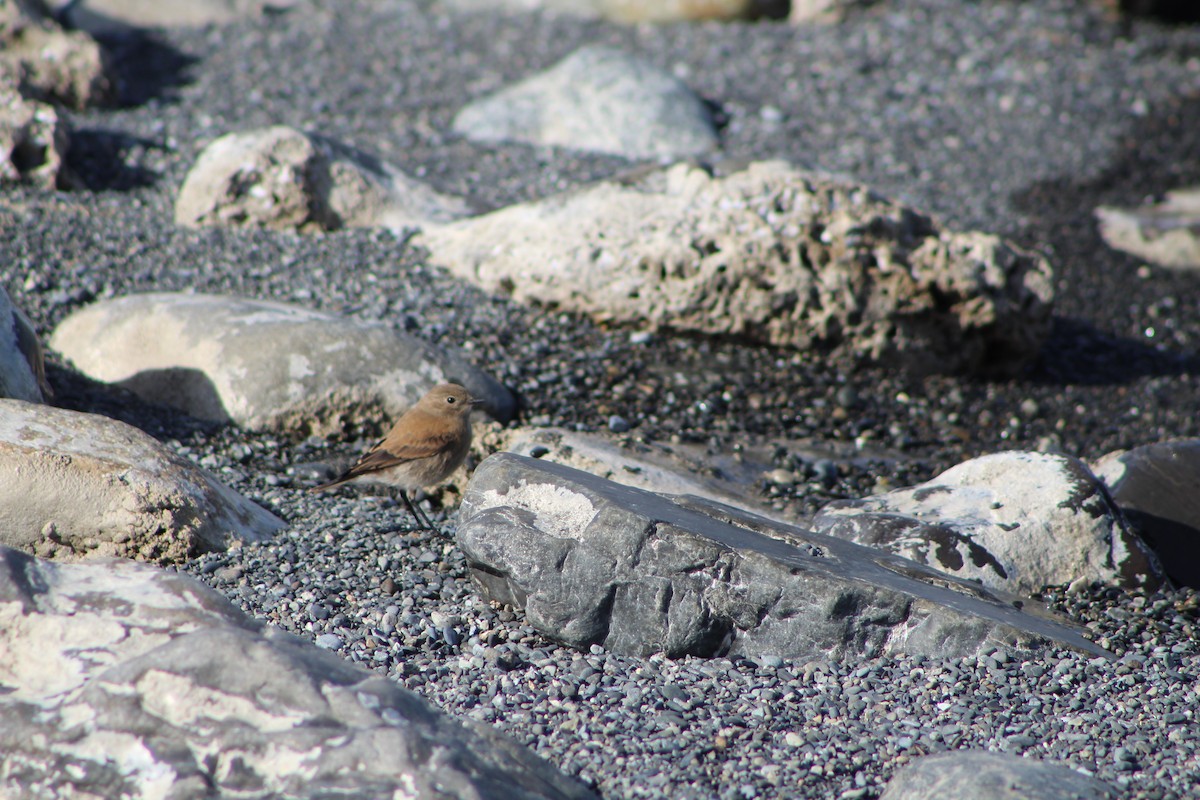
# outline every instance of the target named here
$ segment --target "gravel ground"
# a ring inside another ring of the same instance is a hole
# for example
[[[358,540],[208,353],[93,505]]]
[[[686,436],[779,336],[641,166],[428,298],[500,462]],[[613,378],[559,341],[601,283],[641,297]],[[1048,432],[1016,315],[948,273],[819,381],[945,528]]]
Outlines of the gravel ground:
[[[455,15],[437,2],[327,2],[218,29],[172,32],[118,47],[124,106],[73,115],[77,191],[6,190],[0,197],[0,279],[45,335],[70,311],[96,299],[150,289],[194,289],[277,299],[372,319],[463,347],[522,397],[524,420],[601,431],[614,413],[633,423],[635,437],[706,444],[718,452],[753,447],[807,478],[793,488],[763,487],[778,505],[809,512],[828,500],[918,482],[967,457],[1009,448],[1055,448],[1086,458],[1162,439],[1198,436],[1199,277],[1145,266],[1102,246],[1090,214],[1097,203],[1130,204],[1200,178],[1200,28],[1113,20],[1082,0],[892,0],[830,28],[793,28],[776,23],[625,28],[550,16]],[[1199,792],[1197,594],[1190,590],[1144,598],[1101,590],[1047,598],[1125,657],[1113,665],[1058,651],[1025,663],[1008,654],[970,661],[872,660],[856,664],[638,660],[562,649],[477,598],[451,540],[408,531],[404,511],[391,500],[344,493],[311,497],[308,463],[359,450],[376,431],[354,431],[338,442],[295,442],[202,426],[83,379],[50,355],[58,404],[123,418],[148,430],[292,523],[276,543],[204,558],[187,567],[253,613],[387,674],[454,714],[495,724],[610,797],[873,797],[896,768],[915,755],[947,748],[984,747],[1068,761],[1123,787],[1126,797],[1185,797]],[[525,147],[478,148],[446,132],[460,105],[595,41],[623,46],[680,75],[719,109],[725,157],[780,158],[854,177],[959,227],[996,231],[1047,254],[1057,268],[1059,296],[1053,333],[1040,360],[1018,379],[913,378],[806,354],[600,328],[576,317],[521,308],[453,281],[394,232],[360,231],[308,236],[253,231],[177,230],[171,223],[174,194],[201,147],[222,133],[275,123],[310,128],[384,157],[438,187],[496,206],[541,196],[631,167],[620,159]],[[837,475],[796,452],[795,442],[858,447],[862,457],[837,460]]]

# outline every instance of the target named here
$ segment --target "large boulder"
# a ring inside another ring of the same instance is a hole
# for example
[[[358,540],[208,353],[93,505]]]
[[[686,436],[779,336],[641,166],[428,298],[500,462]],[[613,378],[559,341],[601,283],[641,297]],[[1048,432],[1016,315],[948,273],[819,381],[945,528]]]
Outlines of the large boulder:
[[[1063,455],[1028,452],[1002,452],[962,462],[925,483],[858,500],[835,501],[822,508],[811,524],[818,532],[886,550],[950,574],[1017,594],[1032,594],[1046,586],[1069,584],[1079,579],[1153,591],[1162,581],[1161,567],[1151,551],[1128,526],[1098,478],[1080,460]]]
[[[679,79],[636,57],[610,47],[592,45],[580,49],[550,69],[467,105],[454,117],[453,130],[470,139],[483,142],[515,142],[600,152],[635,159],[662,159],[696,155],[715,149],[717,142],[716,132],[705,104]]]
[[[1160,559],[1167,576],[1178,585],[1200,588],[1200,439],[1186,439],[1152,444],[1109,454],[1098,460],[1092,468],[1098,478],[1104,482],[1112,499],[1136,531],[1144,538]]]
[[[620,485],[574,469],[502,452],[487,459],[476,469],[460,510],[457,540],[486,599],[521,607],[531,625],[551,638],[582,649],[596,643],[615,652],[642,657],[659,651],[669,656],[737,655],[840,660],[901,653],[948,657],[976,654],[1000,644],[1022,650],[1050,644],[1104,654],[1073,628],[1039,611],[1035,604],[954,579],[905,559],[695,498],[671,498]]]
[[[165,798],[218,797],[377,797],[542,800],[595,797],[592,793],[525,749],[488,728],[459,723],[399,686],[243,615],[219,594],[189,577],[130,562],[54,565],[0,546],[0,738],[4,767],[0,772],[0,796]]]
[[[460,198],[443,195],[377,158],[324,137],[304,133],[285,125],[224,135],[207,146],[189,172],[176,198],[175,217],[177,224],[188,226],[246,226],[302,230],[335,230],[346,227],[382,227],[400,229],[450,221],[471,213],[471,206]]]
[[[104,417],[13,400],[0,400],[0,542],[48,557],[67,559],[88,556],[115,556],[175,564],[207,551],[224,549],[234,543],[261,541],[286,525],[282,520],[218,482],[212,475],[173,453],[153,438],[132,426]]]
[[[46,380],[43,353],[37,334],[28,318],[13,304],[6,290],[0,286],[0,398],[10,398],[31,402],[42,402],[49,390]]]
[[[279,303],[202,294],[148,293],[102,301],[71,314],[53,333],[50,344],[91,378],[122,385],[151,402],[178,408],[197,418],[301,435],[340,433],[363,426],[374,430],[383,416],[397,417],[436,383],[453,379],[487,402],[486,411],[504,422],[515,413],[515,399],[504,387],[456,351],[435,346],[381,324],[367,323]]]
[[[1049,329],[1053,286],[1048,262],[990,234],[944,232],[925,216],[879,197],[861,185],[814,175],[783,162],[757,162],[721,178],[693,164],[683,163],[423,231],[417,240],[431,251],[431,261],[466,279],[518,300],[587,313],[603,322],[743,338],[801,349],[832,347],[878,362],[918,371],[1014,372],[1036,354]]]

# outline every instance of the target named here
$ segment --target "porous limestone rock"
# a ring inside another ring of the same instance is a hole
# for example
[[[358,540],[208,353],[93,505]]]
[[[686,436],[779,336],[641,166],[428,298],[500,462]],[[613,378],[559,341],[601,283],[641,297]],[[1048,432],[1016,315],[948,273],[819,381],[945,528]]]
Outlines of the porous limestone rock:
[[[109,418],[14,400],[0,400],[0,542],[48,557],[67,559],[96,556],[115,556],[167,563],[178,563],[207,551],[224,549],[234,543],[262,541],[286,525],[279,518],[218,482],[211,474],[180,457],[141,430]]]
[[[939,229],[930,218],[879,197],[862,185],[806,173],[784,162],[757,162],[722,177],[688,162],[603,182],[567,194],[504,208],[489,214],[426,230],[416,240],[430,250],[432,262],[486,288],[521,301],[586,313],[602,322],[741,338],[802,349],[835,348],[871,361],[921,372],[1014,373],[1035,356],[1049,330],[1053,286],[1049,263],[995,236],[979,232],[953,233]]]
[[[178,408],[199,419],[236,423],[244,427],[306,435],[346,434],[363,425],[376,430],[382,417],[397,417],[437,382],[457,381],[486,402],[485,411],[504,422],[515,414],[515,400],[506,388],[455,351],[436,346],[383,325],[330,315],[296,306],[224,296],[175,293],[149,293],[108,299],[77,311],[64,320],[51,336],[51,345],[91,378],[124,386],[150,402]]]
[[[1080,460],[1064,455],[1029,452],[1003,452],[969,460],[947,470],[926,483],[862,499],[835,501],[822,508],[811,524],[816,531],[895,553],[955,576],[1017,594],[1031,594],[1049,585],[1069,584],[1079,579],[1153,591],[1162,581],[1162,570],[1152,552],[1129,527],[1096,476]]]
[[[54,108],[46,103],[23,98],[12,87],[0,86],[0,184],[26,184],[46,189],[60,188],[67,183],[66,157],[69,146],[69,128]]]
[[[384,227],[398,230],[433,223],[444,223],[472,213],[470,205],[460,198],[444,195],[377,158],[324,137],[304,133],[285,125],[223,135],[205,148],[189,172],[176,198],[175,217],[177,224],[189,226],[258,226],[277,229],[334,230],[346,227]]]

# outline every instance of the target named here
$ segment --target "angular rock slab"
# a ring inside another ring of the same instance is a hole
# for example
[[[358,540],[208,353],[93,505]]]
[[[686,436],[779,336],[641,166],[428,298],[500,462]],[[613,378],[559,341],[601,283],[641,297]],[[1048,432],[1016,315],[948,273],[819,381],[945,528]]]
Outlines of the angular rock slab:
[[[1106,485],[1113,501],[1159,557],[1166,575],[1177,584],[1200,589],[1200,439],[1189,439],[1158,443],[1106,455],[1093,465],[1093,471]]]
[[[504,453],[488,457],[475,471],[460,510],[457,540],[486,598],[522,608],[530,624],[549,637],[580,649],[596,643],[615,652],[641,657],[660,651],[672,657],[729,655],[848,659],[903,652],[941,657],[977,654],[1001,645],[1022,650],[1053,644],[1101,655],[1105,652],[1036,606],[939,573],[905,559],[694,498],[671,498],[623,486],[564,466]]]
[[[550,69],[463,107],[453,120],[453,130],[471,140],[483,142],[514,142],[600,152],[636,159],[664,159],[696,155],[713,150],[717,145],[716,131],[704,103],[681,81],[640,59],[608,46],[585,46]]]
[[[1011,755],[979,751],[956,751],[931,755],[915,760],[898,771],[888,784],[879,800],[1015,800],[1116,800],[1120,795],[1115,789],[1102,781],[1064,765]]]
[[[1200,269],[1200,186],[1168,192],[1163,202],[1135,208],[1098,207],[1095,212],[1102,236],[1109,246],[1161,266],[1179,269]]]
[[[397,417],[436,383],[453,379],[487,402],[486,410],[502,422],[515,414],[515,401],[509,391],[457,352],[435,346],[382,325],[355,321],[285,304],[214,295],[150,293],[102,301],[73,313],[56,328],[50,344],[89,376],[102,381],[121,384],[151,402],[178,408],[197,418],[289,433],[326,435],[364,424],[377,428],[381,416]]]
[[[186,177],[175,202],[175,222],[187,226],[258,226],[277,229],[334,230],[346,227],[384,227],[396,230],[452,221],[473,212],[467,201],[440,193],[374,157],[328,139],[283,126],[228,134],[212,142],[201,154]]]
[[[785,162],[757,162],[721,178],[689,163],[595,184],[575,192],[515,206],[425,231],[416,240],[431,251],[431,261],[494,292],[504,292],[517,300],[589,314],[602,322],[740,338],[801,349],[832,348],[916,372],[1014,372],[1036,354],[1049,330],[1053,288],[1049,263],[987,233],[948,233],[917,212],[874,195],[867,187],[804,172]]]
[[[4,288],[0,286],[0,398],[9,398],[37,403],[42,402],[49,388],[46,382],[43,354],[40,343],[30,321],[12,302]]]
[[[1148,547],[1128,526],[1098,478],[1078,459],[1062,455],[1015,451],[988,455],[959,464],[925,483],[858,500],[835,501],[820,509],[811,526],[821,533],[883,549],[955,576],[1016,594],[1030,595],[1046,586],[1069,584],[1079,579],[1153,591],[1162,581],[1161,567]]]
[[[460,724],[394,684],[244,616],[220,595],[192,578],[130,562],[58,566],[0,546],[0,793],[3,797],[289,797],[522,798],[591,798],[595,796],[525,749],[485,727]]]
[[[768,464],[755,464],[751,458],[738,462],[730,458],[705,456],[703,460],[688,452],[685,445],[667,447],[653,443],[623,445],[606,437],[558,428],[535,428],[520,427],[504,431],[496,449],[569,466],[618,483],[662,494],[692,494],[706,497],[762,516],[773,516],[763,504],[745,500],[745,496],[754,492]]]
[[[140,430],[109,418],[12,400],[0,400],[0,542],[42,555],[69,559],[81,556],[115,556],[167,563],[179,563],[203,552],[225,549],[234,542],[264,540],[286,525],[279,518],[218,482],[211,474],[180,457]]]

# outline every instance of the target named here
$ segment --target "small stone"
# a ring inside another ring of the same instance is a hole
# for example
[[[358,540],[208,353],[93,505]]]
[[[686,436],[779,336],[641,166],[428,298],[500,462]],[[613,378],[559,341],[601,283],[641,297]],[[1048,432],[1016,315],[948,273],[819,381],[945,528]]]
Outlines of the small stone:
[[[617,415],[613,415],[608,418],[608,427],[611,432],[620,434],[628,432],[631,428],[630,423],[622,417]]]

